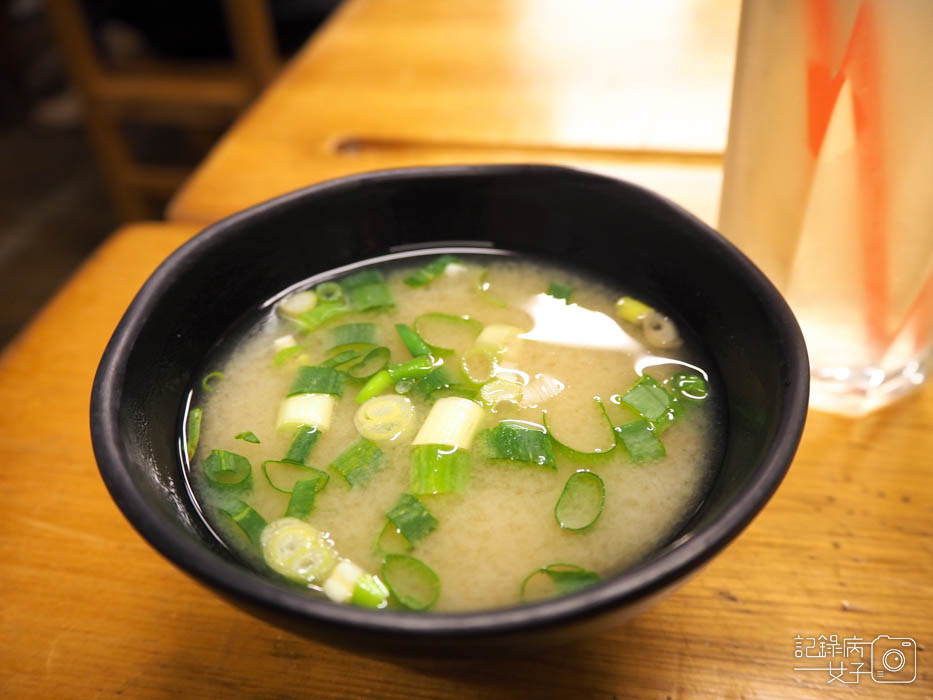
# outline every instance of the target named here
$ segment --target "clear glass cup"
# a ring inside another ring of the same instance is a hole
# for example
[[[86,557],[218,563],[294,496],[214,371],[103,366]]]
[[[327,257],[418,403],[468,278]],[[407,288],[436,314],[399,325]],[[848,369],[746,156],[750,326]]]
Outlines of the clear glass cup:
[[[752,258],[784,294],[801,324],[810,354],[812,407],[858,416],[890,402],[923,384],[930,371],[933,334],[933,0],[787,0],[780,2],[745,0],[742,8],[731,117],[720,212],[720,230]]]

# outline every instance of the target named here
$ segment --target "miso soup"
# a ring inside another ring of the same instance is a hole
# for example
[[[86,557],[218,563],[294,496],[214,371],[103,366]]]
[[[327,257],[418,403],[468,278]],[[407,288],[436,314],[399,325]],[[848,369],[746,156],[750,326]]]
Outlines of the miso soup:
[[[672,309],[652,309],[634,290],[620,289],[568,270],[505,256],[460,254],[420,256],[354,269],[284,295],[250,317],[207,360],[184,419],[189,485],[207,523],[230,550],[270,574],[341,603],[412,610],[465,611],[507,606],[579,590],[636,563],[670,540],[699,505],[719,456],[721,407],[710,365]]]

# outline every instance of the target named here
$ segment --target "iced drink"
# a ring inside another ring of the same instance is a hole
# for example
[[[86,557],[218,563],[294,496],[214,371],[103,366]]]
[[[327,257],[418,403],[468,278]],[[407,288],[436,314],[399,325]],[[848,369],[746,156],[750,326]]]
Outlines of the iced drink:
[[[933,0],[789,0],[785,2],[747,2],[743,5],[720,219],[720,230],[744,250],[784,293],[795,312],[807,339],[813,375],[813,406],[855,415],[880,407],[922,383],[929,369],[933,300]]]

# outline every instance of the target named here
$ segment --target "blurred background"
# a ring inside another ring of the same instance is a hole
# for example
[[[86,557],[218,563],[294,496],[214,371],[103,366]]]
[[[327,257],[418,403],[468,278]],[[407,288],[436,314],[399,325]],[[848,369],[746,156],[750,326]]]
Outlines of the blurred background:
[[[338,5],[341,0],[216,0],[141,2],[110,0],[10,0],[0,3],[0,347],[6,344],[92,250],[122,221],[160,218],[171,195],[229,125]]]

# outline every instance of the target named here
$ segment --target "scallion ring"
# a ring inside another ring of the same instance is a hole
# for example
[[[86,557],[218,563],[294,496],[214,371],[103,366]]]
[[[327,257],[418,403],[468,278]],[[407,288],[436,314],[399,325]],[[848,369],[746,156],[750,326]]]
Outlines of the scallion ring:
[[[522,582],[520,588],[520,597],[523,602],[529,602],[540,600],[558,595],[568,594],[597,583],[601,580],[598,574],[584,569],[578,565],[565,563],[552,563],[531,572]]]
[[[390,356],[390,352],[388,348],[383,346],[372,348],[359,362],[349,366],[346,370],[347,374],[352,378],[359,379],[368,379],[386,367]]]
[[[354,349],[346,349],[339,352],[321,364],[324,367],[330,367],[338,369],[354,360],[359,359],[364,354]]]
[[[244,487],[249,481],[251,474],[251,465],[248,459],[238,454],[224,450],[214,449],[204,462],[203,467],[205,476],[214,486],[224,488]]]
[[[190,410],[186,423],[186,452],[189,462],[193,459],[196,452],[199,441],[200,433],[200,428],[203,415],[203,410],[197,407]]]
[[[282,493],[292,493],[297,483],[307,480],[313,480],[318,482],[318,492],[327,484],[329,477],[327,473],[317,469],[293,462],[283,461],[267,460],[262,463],[262,469],[268,483],[273,489]]]
[[[316,528],[301,520],[291,517],[286,517],[275,521],[264,528],[261,537],[261,545],[264,559],[272,569],[289,579],[303,583],[321,583],[338,563],[338,557],[332,546]]]
[[[653,310],[642,319],[642,328],[646,342],[654,348],[675,348],[680,346],[682,342],[676,326],[672,320],[666,316]]]
[[[466,350],[461,357],[461,371],[468,381],[477,385],[484,384],[492,379],[497,366],[496,353],[481,347],[475,346]]]
[[[412,610],[426,610],[433,606],[439,596],[440,582],[435,572],[421,560],[404,554],[387,554],[381,567],[381,578],[397,601],[403,606]]]
[[[316,287],[315,291],[320,300],[326,302],[335,302],[341,300],[343,297],[343,292],[341,287],[337,282],[323,282]]]
[[[291,317],[295,317],[312,310],[317,304],[317,296],[314,291],[308,290],[303,290],[289,295],[279,303],[278,309],[284,315]]]
[[[479,274],[476,285],[477,290],[482,299],[494,306],[502,308],[507,306],[506,302],[500,299],[489,292],[490,287],[490,283],[487,281],[488,269],[484,268]]]
[[[571,446],[562,438],[555,434],[554,423],[549,411],[543,411],[542,423],[557,448],[577,459],[601,458],[612,453],[617,446],[616,435],[613,425],[604,406],[601,401],[595,400],[602,419],[605,423],[607,432],[607,443],[591,450],[581,450]]]
[[[216,385],[224,378],[224,373],[217,371],[208,374],[202,379],[201,386],[206,391],[212,391],[216,389]]]
[[[261,537],[267,526],[266,520],[254,509],[249,505],[242,501],[238,501],[231,507],[220,510],[233,520],[247,536],[254,545],[261,546]]]
[[[361,436],[376,441],[391,441],[396,439],[406,431],[412,425],[415,413],[414,406],[409,398],[395,394],[390,394],[374,397],[368,400],[358,409],[354,417],[354,423]]]
[[[555,518],[562,529],[572,532],[582,532],[592,527],[604,511],[606,490],[602,479],[592,471],[584,470],[578,470],[569,477],[555,506],[554,512]]]
[[[695,402],[704,401],[707,397],[709,392],[709,388],[708,384],[704,378],[694,373],[685,373],[679,372],[672,375],[665,383],[671,386],[676,395]]]
[[[456,349],[470,346],[483,329],[483,323],[469,317],[437,312],[430,312],[418,316],[413,323],[414,329],[425,342],[437,353],[444,355],[452,354]]]
[[[379,333],[376,324],[367,322],[343,324],[330,329],[329,348],[331,349],[353,344],[361,344],[378,345],[377,341]]]
[[[376,541],[375,548],[378,554],[383,555],[408,552],[413,549],[413,545],[404,537],[400,531],[388,518]]]

